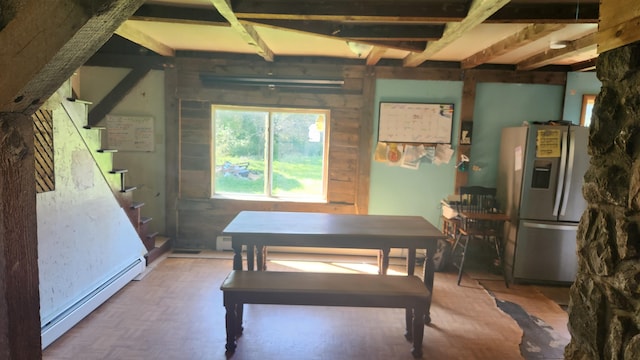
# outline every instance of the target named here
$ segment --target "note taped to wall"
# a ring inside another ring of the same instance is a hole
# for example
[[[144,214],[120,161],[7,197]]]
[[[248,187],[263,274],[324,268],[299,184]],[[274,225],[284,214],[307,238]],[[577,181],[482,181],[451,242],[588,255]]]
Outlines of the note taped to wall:
[[[536,140],[536,157],[541,158],[560,157],[561,151],[561,130],[554,130],[546,129],[544,130],[538,130]]]
[[[107,143],[110,148],[120,151],[154,151],[154,119],[150,116],[117,116],[107,115]]]

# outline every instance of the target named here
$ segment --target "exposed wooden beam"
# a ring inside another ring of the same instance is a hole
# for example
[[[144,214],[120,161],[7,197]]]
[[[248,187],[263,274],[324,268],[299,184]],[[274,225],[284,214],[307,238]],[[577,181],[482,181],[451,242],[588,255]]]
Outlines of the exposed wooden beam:
[[[252,25],[246,25],[241,23],[234,13],[228,0],[210,0],[222,16],[229,22],[231,26],[242,38],[246,43],[254,47],[259,55],[268,61],[273,61],[274,57],[273,53],[266,43],[262,39]]]
[[[540,24],[534,24],[526,27],[520,31],[500,41],[461,61],[461,68],[466,69],[475,67],[497,57],[544,37],[555,31],[559,30],[565,27],[565,25],[557,24],[548,24],[544,25]]]
[[[426,41],[407,41],[405,40],[401,41],[377,39],[373,40],[362,39],[340,38],[340,40],[351,40],[374,46],[382,47],[404,51],[421,51],[426,45]],[[278,26],[269,24],[269,21],[264,23],[244,20],[240,20],[241,23],[248,25],[253,25],[287,31],[295,32],[305,34],[311,34],[332,39],[336,39],[336,36],[313,32],[310,32],[306,30],[290,29],[284,29]]]
[[[88,115],[88,126],[96,126],[104,117],[112,111],[115,107],[150,70],[150,67],[138,67],[131,70],[101,101],[92,108]]]
[[[575,1],[574,2],[552,3],[516,3],[512,2],[506,5],[488,18],[485,22],[490,23],[537,23],[541,24],[546,23],[598,23],[599,19],[599,2],[590,3]]]
[[[175,52],[174,49],[156,39],[141,31],[128,21],[125,21],[116,31],[115,33],[133,42],[157,53],[164,56],[175,56]]]
[[[321,35],[351,39],[357,39],[405,41],[418,41],[437,40],[442,36],[444,29],[444,25],[440,24],[426,24],[400,23],[384,24],[362,23],[345,23],[324,21],[292,20],[275,20],[266,19],[262,20],[252,20],[251,23],[258,25],[282,29],[288,29]]]
[[[574,71],[591,71],[595,70],[597,61],[597,57],[582,62],[576,63],[571,65],[571,70]]]
[[[571,42],[563,49],[551,49],[547,50],[542,53],[533,56],[521,62],[516,66],[517,70],[530,70],[542,67],[550,64],[559,59],[563,58],[587,51],[593,51],[596,47],[596,33],[592,33]]]
[[[361,0],[355,1],[333,0],[265,0],[261,1],[249,0],[233,0],[233,10],[238,18],[247,19],[285,19],[308,20],[341,21],[392,21],[397,20],[434,22],[438,23],[460,21],[467,15],[467,0],[443,0],[439,2],[407,0],[399,1],[377,0]]]
[[[144,0],[97,0],[93,1],[77,0],[24,0],[12,19],[0,32],[0,42],[2,49],[0,56],[0,68],[10,72],[11,76],[0,76],[0,111],[33,113],[49,97],[92,55],[109,39],[122,22],[132,15]]]
[[[130,20],[138,20],[175,23],[194,24],[230,27],[229,23],[216,9],[200,8],[194,8],[178,6],[143,4],[130,18]]]
[[[420,53],[413,53],[407,56],[403,62],[404,66],[409,67],[414,67],[421,64],[432,56],[446,47],[458,39],[465,33],[481,23],[509,2],[509,0],[473,0],[466,18],[460,22],[447,24],[442,38],[437,41],[428,43],[426,49]]]
[[[366,65],[376,65],[380,60],[386,51],[387,50],[386,48],[378,47],[374,47],[370,52],[366,60]]]
[[[19,113],[0,113],[0,300],[0,358],[8,360],[31,359],[41,359],[41,330],[38,260],[38,242],[36,210],[36,195],[34,151],[34,128],[31,116]]]
[[[237,17],[241,19],[276,19],[342,21],[393,21],[404,20],[421,22],[440,23],[455,22],[460,21],[467,16],[468,1],[464,0],[419,1],[411,0],[388,1],[382,0],[335,1],[327,0],[307,0],[303,2],[298,0],[234,0],[233,8]],[[518,3],[511,2],[485,20],[488,22],[509,23],[598,23],[599,6],[598,2],[568,2]]]
[[[611,21],[601,23],[599,27],[598,36],[597,34],[598,53],[600,53],[620,47],[640,40],[640,9],[635,2],[636,8],[620,7],[631,12],[635,11],[636,17],[621,22],[617,22],[621,20],[613,18]]]

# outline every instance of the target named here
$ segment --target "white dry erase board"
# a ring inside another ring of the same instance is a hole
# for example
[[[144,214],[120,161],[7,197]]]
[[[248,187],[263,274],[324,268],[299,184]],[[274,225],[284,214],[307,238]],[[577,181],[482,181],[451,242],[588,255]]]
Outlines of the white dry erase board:
[[[424,143],[440,143],[447,144],[451,143],[451,135],[453,115],[453,104],[431,103],[412,103],[380,102],[378,142]]]
[[[154,119],[150,116],[115,116],[107,115],[107,142],[109,147],[121,151],[154,151]]]

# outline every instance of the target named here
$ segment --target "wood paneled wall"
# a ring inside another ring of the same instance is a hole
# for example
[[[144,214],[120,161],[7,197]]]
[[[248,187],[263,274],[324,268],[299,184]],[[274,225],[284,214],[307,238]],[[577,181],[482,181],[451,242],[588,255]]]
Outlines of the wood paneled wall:
[[[179,152],[179,177],[177,190],[177,222],[175,232],[175,248],[215,248],[216,238],[227,224],[240,210],[254,210],[307,211],[335,213],[366,213],[368,206],[368,182],[370,163],[372,114],[363,95],[366,67],[360,66],[295,63],[270,63],[193,59],[179,59],[174,70],[177,75],[175,89],[167,89],[169,96],[179,103],[178,133],[167,133],[168,144],[175,143]],[[308,203],[273,201],[240,201],[214,197],[212,193],[212,157],[211,104],[330,109],[327,199],[327,203]],[[201,79],[203,75],[243,77],[266,77],[322,79],[343,79],[345,84],[339,89],[310,89],[279,87],[272,89],[265,87],[242,85],[203,85]],[[168,137],[177,137],[176,143]]]

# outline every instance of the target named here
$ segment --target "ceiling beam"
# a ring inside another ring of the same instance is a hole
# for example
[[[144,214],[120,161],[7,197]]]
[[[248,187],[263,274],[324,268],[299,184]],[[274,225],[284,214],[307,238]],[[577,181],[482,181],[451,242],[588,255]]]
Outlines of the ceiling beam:
[[[89,111],[87,122],[89,126],[95,126],[120,103],[120,102],[149,72],[152,68],[145,66],[140,66],[132,69],[104,98]]]
[[[242,24],[258,26],[299,33],[316,35],[332,39],[345,40],[351,40],[370,45],[405,51],[420,51],[424,49],[426,45],[426,41],[411,40],[411,41],[406,40],[380,39],[375,39],[341,38],[328,34],[307,31],[310,29],[304,30],[299,30],[295,28],[287,29],[274,25],[269,25],[270,21],[263,23],[244,20],[240,20]],[[324,32],[328,32],[325,28]]]
[[[469,69],[490,61],[492,59],[500,56],[537,40],[565,27],[565,25],[557,24],[549,24],[545,25],[539,24],[533,24],[528,26],[516,33],[490,46],[461,61],[461,68],[465,69]]]
[[[215,26],[230,26],[228,21],[215,9],[203,8],[193,8],[177,6],[159,5],[143,4],[130,18],[130,20],[137,20],[163,22],[206,25]]]
[[[553,3],[532,4],[534,3],[516,3],[512,2],[506,5],[488,18],[485,22],[490,23],[590,23],[598,23],[599,17],[599,2],[586,3],[578,1],[573,2]]]
[[[571,70],[574,71],[591,71],[595,70],[597,61],[597,57],[591,59],[577,63],[571,65]]]
[[[228,0],[210,0],[211,2],[222,16],[229,22],[231,26],[241,37],[246,43],[254,47],[257,53],[267,61],[273,62],[274,58],[274,54],[268,46],[262,39],[252,25],[246,25],[241,23],[234,13]]]
[[[174,49],[138,29],[128,21],[126,21],[114,32],[118,35],[129,40],[158,54],[171,57],[175,56],[175,53]]]
[[[265,25],[273,28],[290,29],[310,33],[348,39],[390,40],[397,41],[420,41],[437,40],[442,36],[444,29],[444,25],[440,24],[391,23],[387,24],[363,23],[347,23],[323,21],[293,20],[275,20],[266,19],[262,20],[252,20],[251,23],[257,25]]]
[[[462,20],[467,14],[467,0],[443,0],[439,2],[429,1],[404,0],[400,1],[376,0],[359,0],[355,1],[333,0],[265,0],[261,1],[249,0],[233,0],[233,9],[238,18],[247,19],[281,19],[339,21],[392,21],[396,20],[423,21],[440,23]]]
[[[435,54],[443,49],[461,37],[465,33],[486,20],[490,16],[507,4],[510,0],[473,0],[466,18],[459,22],[447,24],[442,38],[437,41],[428,43],[425,50],[420,53],[413,53],[404,58],[403,64],[407,67],[413,67],[418,66]]]
[[[0,111],[33,113],[90,57],[110,38],[115,30],[139,7],[143,0],[97,0],[93,1],[75,0],[50,0],[46,1],[24,0],[17,9],[15,15],[0,32],[0,42],[2,49],[0,56],[0,68],[10,72],[10,76],[0,76]]]
[[[366,65],[371,65],[369,66],[375,65],[379,62],[386,51],[388,49],[381,47],[374,47],[370,52],[367,57],[366,61]]]
[[[419,1],[411,0],[388,1],[382,0],[333,1],[329,0],[266,0],[262,1],[250,0],[233,0],[233,9],[237,17],[243,19],[321,20],[328,21],[366,21],[373,22],[406,20],[411,21],[437,23],[458,22],[467,16],[468,1],[464,0]],[[499,23],[598,23],[599,2],[559,2],[527,3],[511,2],[487,18],[486,22]]]
[[[554,61],[580,53],[594,50],[596,47],[596,33],[594,32],[576,40],[572,41],[563,49],[549,49],[543,52],[533,56],[517,64],[517,70],[531,70],[545,66],[553,63]]]

